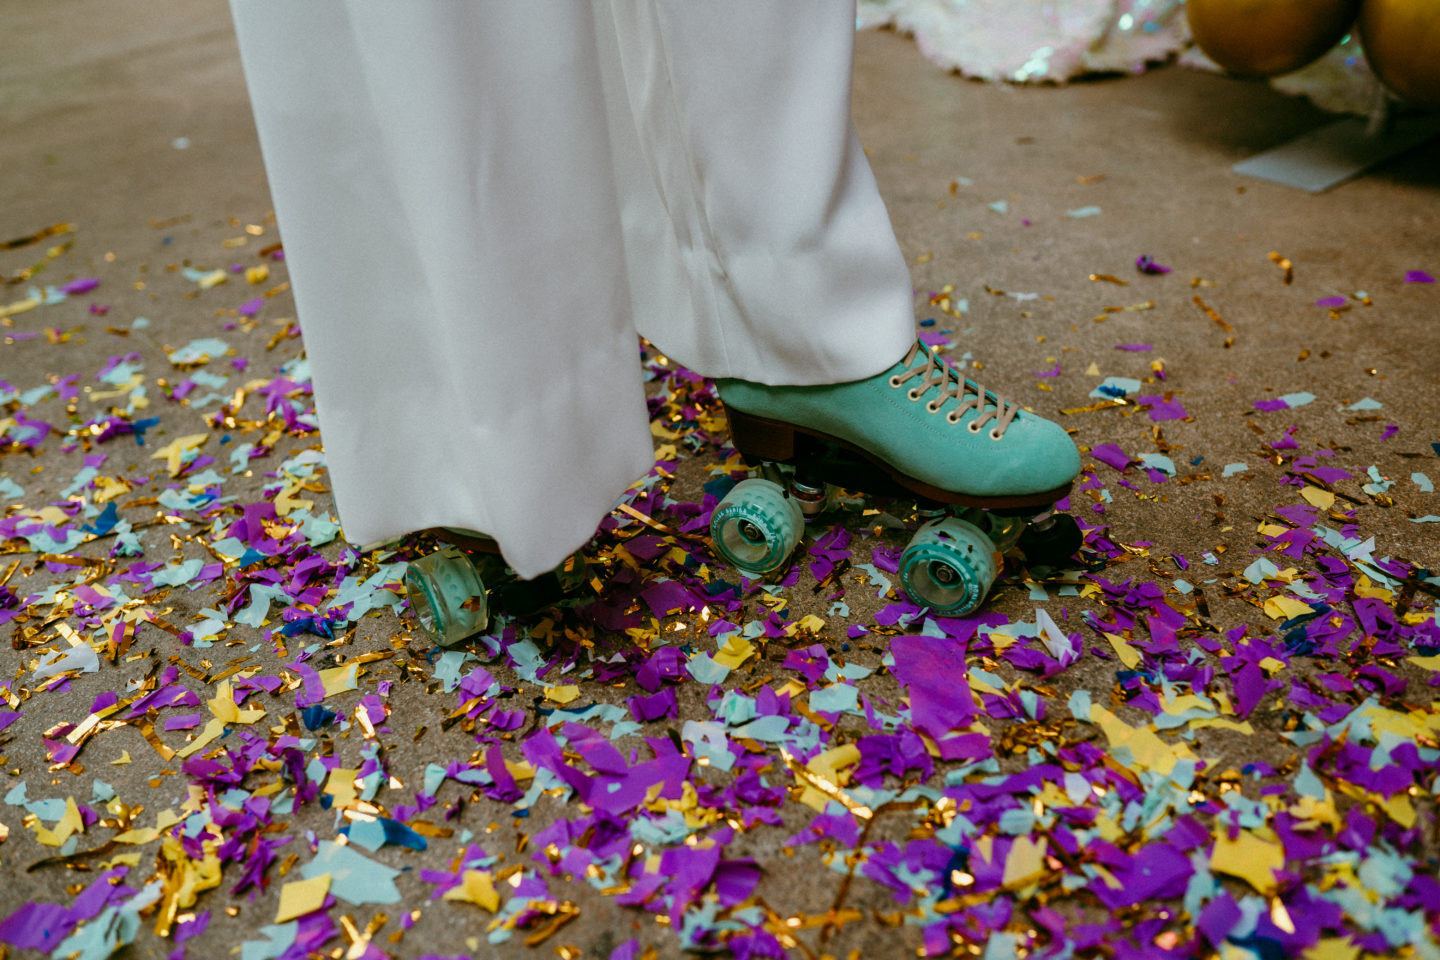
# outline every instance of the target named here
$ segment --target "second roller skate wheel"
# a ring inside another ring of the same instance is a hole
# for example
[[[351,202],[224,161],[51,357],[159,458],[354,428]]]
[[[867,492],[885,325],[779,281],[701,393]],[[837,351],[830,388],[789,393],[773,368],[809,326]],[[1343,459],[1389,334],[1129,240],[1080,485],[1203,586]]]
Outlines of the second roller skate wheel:
[[[485,586],[469,557],[456,547],[447,547],[411,563],[404,576],[404,582],[412,610],[422,629],[441,646],[453,646],[488,627],[488,604]]]
[[[711,534],[717,556],[746,573],[765,575],[781,566],[799,543],[804,526],[804,516],[800,506],[779,484],[766,479],[752,478],[737,484],[716,507],[711,520]]]
[[[969,613],[981,604],[998,574],[1001,558],[989,538],[974,524],[954,516],[930,521],[919,528],[902,555],[899,571],[904,589],[913,601],[945,615],[959,616]]]

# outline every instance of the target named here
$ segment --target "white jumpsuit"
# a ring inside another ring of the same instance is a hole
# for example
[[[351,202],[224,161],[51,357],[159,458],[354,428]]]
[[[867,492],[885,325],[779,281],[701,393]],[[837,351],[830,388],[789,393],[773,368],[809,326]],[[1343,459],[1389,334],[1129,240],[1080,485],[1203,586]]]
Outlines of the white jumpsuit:
[[[231,0],[242,57],[309,358],[337,509],[348,539],[367,544],[435,525],[486,531],[521,576],[539,575],[587,540],[621,493],[653,464],[635,333],[699,373],[783,384],[838,382],[874,375],[899,360],[915,337],[910,278],[849,116],[855,6],[846,0],[594,0],[302,0]]]

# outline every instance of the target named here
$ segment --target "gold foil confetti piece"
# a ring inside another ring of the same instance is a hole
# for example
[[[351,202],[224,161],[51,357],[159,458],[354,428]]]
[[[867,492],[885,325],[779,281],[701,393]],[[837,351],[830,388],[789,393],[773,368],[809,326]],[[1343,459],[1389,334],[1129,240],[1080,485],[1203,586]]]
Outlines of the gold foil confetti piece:
[[[1213,309],[1206,304],[1199,295],[1194,295],[1192,300],[1204,313],[1227,333],[1233,333],[1233,328]]]
[[[1280,268],[1284,272],[1283,281],[1284,285],[1289,285],[1293,282],[1294,274],[1292,261],[1284,257],[1277,251],[1270,251],[1267,257]]]

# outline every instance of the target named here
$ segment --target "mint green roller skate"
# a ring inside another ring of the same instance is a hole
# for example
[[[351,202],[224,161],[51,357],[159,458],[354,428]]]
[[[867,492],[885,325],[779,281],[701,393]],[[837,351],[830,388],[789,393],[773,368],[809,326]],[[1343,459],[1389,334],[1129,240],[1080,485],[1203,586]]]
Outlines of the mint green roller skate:
[[[780,388],[739,380],[717,380],[718,392],[727,410],[734,446],[747,462],[760,467],[760,476],[737,484],[715,509],[710,527],[717,556],[748,574],[767,574],[782,567],[802,537],[797,526],[822,514],[841,488],[914,503],[922,524],[900,558],[901,582],[910,599],[945,615],[964,615],[980,606],[998,574],[1005,551],[1018,544],[1033,565],[1058,565],[1077,551],[1083,538],[1073,518],[1053,513],[1053,504],[1068,493],[1080,466],[1078,451],[1063,429],[968,380],[919,341],[901,362],[876,377],[839,384]]]
[[[441,646],[451,647],[487,630],[493,611],[522,615],[536,612],[553,605],[585,582],[586,564],[579,554],[572,555],[551,571],[530,581],[520,580],[501,558],[494,540],[482,534],[445,528],[439,532],[442,539],[454,543],[410,563],[403,579],[412,612],[422,630]]]

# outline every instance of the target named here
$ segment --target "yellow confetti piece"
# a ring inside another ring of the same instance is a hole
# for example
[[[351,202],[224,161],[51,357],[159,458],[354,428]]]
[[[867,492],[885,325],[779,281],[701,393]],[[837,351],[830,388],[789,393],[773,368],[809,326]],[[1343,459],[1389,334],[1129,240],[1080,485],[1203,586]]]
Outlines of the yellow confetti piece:
[[[37,821],[34,824],[37,842],[47,846],[59,847],[74,834],[84,832],[83,821],[73,796],[66,798],[65,811],[54,828],[46,828]]]
[[[274,504],[278,515],[284,517],[294,510],[299,509],[309,509],[314,507],[314,500],[300,499],[298,495],[302,489],[299,484],[291,484],[282,488],[275,497]]]
[[[1149,727],[1131,727],[1103,707],[1092,705],[1090,720],[1100,726],[1113,748],[1128,747],[1135,764],[1163,775],[1168,775],[1180,759],[1193,760],[1197,758],[1185,744],[1170,745]]]
[[[1191,721],[1189,725],[1190,729],[1195,730],[1207,728],[1229,730],[1252,736],[1255,732],[1253,725],[1248,721],[1240,722],[1220,717],[1213,718],[1199,718]]]
[[[120,757],[114,760],[110,761],[110,765],[120,766],[130,764],[132,760],[127,750],[122,750]]]
[[[814,757],[805,764],[805,769],[820,781],[821,785],[832,789],[838,794],[849,778],[848,769],[858,764],[861,758],[858,747],[853,744],[847,744],[824,752]],[[797,773],[795,781],[804,788],[800,801],[822,813],[826,806],[834,797],[829,793],[808,782]]]
[[[308,879],[289,882],[285,884],[281,888],[275,923],[282,923],[316,911],[322,908],[330,887],[331,875],[327,872]]]
[[[1140,664],[1142,657],[1138,650],[1121,636],[1107,632],[1104,635],[1125,667],[1132,669]]]
[[[264,282],[269,278],[270,272],[269,266],[263,264],[246,269],[245,274],[246,281],[254,286]]]
[[[1284,867],[1284,852],[1278,844],[1261,839],[1251,832],[1242,830],[1237,838],[1232,840],[1226,835],[1218,836],[1211,860],[1211,868],[1214,872],[1226,874],[1245,881],[1262,894],[1271,893],[1276,885],[1275,872]]]
[[[545,699],[551,702],[563,705],[575,701],[580,695],[580,689],[578,685],[561,685],[557,686],[546,686],[545,691]]]
[[[209,720],[204,728],[195,740],[182,749],[175,752],[175,757],[186,758],[202,750],[212,742],[224,733],[225,725],[223,721],[217,717]]]
[[[167,936],[180,910],[194,906],[199,893],[219,886],[221,879],[221,865],[215,851],[215,840],[202,840],[203,857],[199,860],[193,859],[186,852],[180,840],[167,836],[162,841],[157,869],[166,880],[160,907],[154,929],[158,936]]]
[[[1440,672],[1440,655],[1432,655],[1434,656],[1416,657],[1411,657],[1407,658],[1407,662],[1411,663],[1421,668],[1434,672]]]
[[[443,899],[452,901],[467,902],[477,905],[493,913],[499,909],[499,896],[494,886],[490,871],[467,870],[463,873],[461,883],[444,892]]]
[[[741,637],[737,635],[730,637],[722,648],[713,658],[716,662],[732,670],[737,668],[754,654],[755,648],[751,642]]]
[[[41,301],[39,298],[31,297],[16,301],[4,306],[0,306],[0,318],[12,316],[32,309],[40,305]]]
[[[1008,888],[1024,886],[1037,881],[1043,876],[1046,870],[1046,855],[1047,843],[1044,838],[1035,839],[1025,836],[1017,837],[1006,858],[1002,884]]]
[[[142,853],[138,851],[134,852],[118,854],[114,857],[99,864],[99,869],[104,870],[112,869],[117,866],[126,866],[133,867],[138,866]]]
[[[1263,523],[1258,526],[1257,531],[1264,536],[1271,538],[1280,536],[1288,532],[1288,528],[1278,524]]]
[[[226,272],[222,269],[216,269],[199,277],[197,281],[198,286],[202,289],[209,289],[222,283],[226,282],[227,278]]]
[[[1360,947],[1343,938],[1321,938],[1315,945],[1307,949],[1303,954],[1304,960],[1358,960],[1361,952]]]
[[[340,809],[358,797],[354,782],[358,772],[358,768],[335,768],[330,771],[323,791],[335,799],[331,809]]]
[[[1282,620],[1287,620],[1295,617],[1313,613],[1313,608],[1296,598],[1283,594],[1272,597],[1265,601],[1263,609],[1266,614],[1273,619]]]
[[[1265,671],[1267,675],[1272,675],[1286,668],[1288,664],[1272,656],[1268,656],[1258,661],[1258,665]]]
[[[242,710],[234,703],[232,686],[229,681],[222,681],[219,685],[216,697],[207,702],[213,715],[218,719],[228,724],[250,724],[262,719],[267,713],[261,706]]]
[[[339,693],[358,689],[358,675],[359,665],[354,663],[318,671],[318,675],[324,687],[324,697],[327,698]]]
[[[1329,510],[1334,504],[1336,497],[1334,493],[1312,486],[1307,486],[1301,490],[1301,496],[1310,504],[1323,510]]]
[[[1376,585],[1366,576],[1361,574],[1357,581],[1355,588],[1356,596],[1377,599],[1387,602],[1393,600],[1393,591]]]
[[[151,459],[161,459],[167,461],[167,468],[171,477],[177,477],[182,467],[184,454],[191,449],[198,449],[204,446],[211,435],[207,433],[184,436],[177,438],[158,450],[152,455]]]

